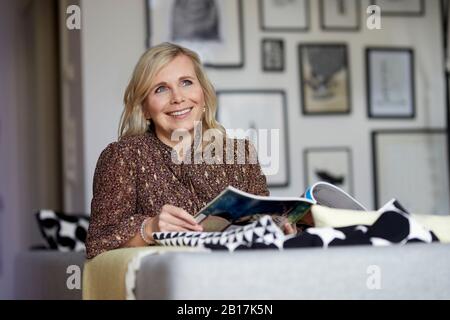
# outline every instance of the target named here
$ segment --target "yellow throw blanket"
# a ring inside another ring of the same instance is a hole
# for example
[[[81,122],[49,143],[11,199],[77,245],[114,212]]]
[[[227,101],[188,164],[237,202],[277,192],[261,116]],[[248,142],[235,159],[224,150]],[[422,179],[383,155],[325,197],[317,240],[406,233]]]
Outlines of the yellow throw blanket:
[[[108,251],[101,254],[85,263],[83,274],[83,281],[82,292],[84,300],[113,300],[134,299],[135,279],[136,272],[139,270],[141,259],[145,256],[152,254],[159,254],[167,252],[202,252],[209,251],[208,249],[192,247],[174,247],[152,246],[150,247],[126,248]]]

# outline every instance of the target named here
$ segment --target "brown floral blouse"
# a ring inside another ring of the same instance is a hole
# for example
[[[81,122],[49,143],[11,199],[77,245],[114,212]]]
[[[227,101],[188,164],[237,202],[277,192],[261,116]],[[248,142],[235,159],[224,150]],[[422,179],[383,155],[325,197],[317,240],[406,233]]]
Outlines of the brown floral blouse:
[[[93,189],[93,198],[91,204],[91,218],[86,242],[87,258],[92,258],[105,251],[119,248],[138,233],[144,219],[159,213],[163,205],[168,204],[180,207],[193,215],[197,212],[229,185],[253,194],[262,195],[269,195],[265,177],[262,173],[259,163],[248,161],[250,152],[255,152],[253,146],[246,141],[245,146],[245,163],[236,161],[242,154],[242,148],[236,148],[237,140],[230,140],[235,147],[233,163],[209,164],[204,162],[199,164],[174,163],[171,158],[172,148],[166,145],[157,138],[154,132],[150,130],[142,135],[132,136],[123,138],[118,142],[111,143],[101,154],[98,160],[94,176]],[[223,156],[226,157],[225,142]]]

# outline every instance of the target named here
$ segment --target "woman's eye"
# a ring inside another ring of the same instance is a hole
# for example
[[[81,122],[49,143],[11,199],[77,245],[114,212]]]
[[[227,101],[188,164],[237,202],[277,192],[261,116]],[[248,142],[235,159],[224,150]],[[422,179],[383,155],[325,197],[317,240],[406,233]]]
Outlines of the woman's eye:
[[[190,80],[186,80],[188,79],[184,80],[183,79],[182,84],[183,86],[187,86],[192,84],[192,81]]]
[[[165,86],[162,86],[158,87],[155,91],[155,93],[160,93],[166,90],[166,87]]]

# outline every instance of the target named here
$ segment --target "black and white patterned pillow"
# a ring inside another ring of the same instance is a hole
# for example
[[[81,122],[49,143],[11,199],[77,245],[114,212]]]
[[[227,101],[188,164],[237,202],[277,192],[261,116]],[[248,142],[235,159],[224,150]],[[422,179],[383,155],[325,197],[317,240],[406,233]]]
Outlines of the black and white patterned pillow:
[[[284,234],[280,228],[275,224],[270,216],[264,216],[252,223],[230,230],[222,232],[157,232],[153,233],[153,237],[158,244],[166,246],[203,246],[207,248],[232,251],[240,249],[257,248],[276,248],[281,249],[285,238]]]
[[[302,234],[298,236],[289,238],[284,242],[284,248],[313,247],[325,247],[351,245],[361,245],[384,246],[397,244],[402,245],[415,242],[428,243],[440,241],[433,232],[425,228],[413,219],[409,213],[397,200],[393,199],[383,206],[379,211],[381,214],[377,220],[371,225],[359,225],[337,228],[325,227],[327,228],[309,228]]]
[[[85,244],[87,232],[89,224],[89,217],[85,215],[69,215],[49,210],[41,210],[36,213],[36,216],[40,230],[47,243],[49,248],[61,251],[85,251]]]

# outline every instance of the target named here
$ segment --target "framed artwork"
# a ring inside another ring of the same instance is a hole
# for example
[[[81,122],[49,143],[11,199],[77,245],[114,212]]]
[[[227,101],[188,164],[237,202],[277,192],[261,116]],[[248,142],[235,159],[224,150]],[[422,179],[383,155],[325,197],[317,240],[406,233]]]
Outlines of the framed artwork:
[[[344,44],[299,44],[298,49],[301,100],[302,112],[305,115],[336,114],[349,114],[351,109],[350,86],[350,73],[347,54],[347,46]]]
[[[343,190],[353,195],[353,187],[352,160],[350,148],[344,147],[316,147],[312,148],[306,148],[304,151],[304,166],[305,188],[310,186],[317,182],[322,181],[328,182],[343,189]]]
[[[262,31],[287,32],[296,32],[307,31],[309,28],[309,0],[259,0],[259,15],[260,27]]]
[[[357,31],[360,29],[361,19],[361,5],[360,0],[320,0],[319,4],[320,8],[320,20],[321,28],[326,31]]]
[[[266,39],[268,38],[262,40],[261,48],[262,66],[263,71],[273,72],[279,72],[284,71],[284,65],[285,61],[284,54],[284,41],[281,39]]]
[[[414,53],[412,49],[394,48],[366,48],[366,66],[367,70],[366,74],[367,80],[368,118],[415,118],[415,95],[414,64]]]
[[[202,61],[206,67],[217,68],[242,68],[244,64],[244,47],[242,27],[242,0],[147,0],[147,47],[168,41],[179,44],[193,50],[199,54]]]
[[[372,132],[372,144],[374,179],[374,204],[377,209],[394,197],[412,213],[439,214],[449,214],[450,210],[449,189],[449,165],[446,130],[381,130]]]
[[[372,0],[372,4],[377,5],[381,8],[381,12],[382,16],[412,16],[410,17],[417,16],[425,16],[425,0]]]
[[[258,158],[262,171],[266,175],[267,181],[269,187],[285,187],[289,185],[289,172],[288,127],[287,116],[286,95],[284,91],[280,90],[217,90],[218,104],[218,110],[217,115],[218,121],[226,128],[228,136],[236,138],[248,138],[254,145],[258,152]]]

